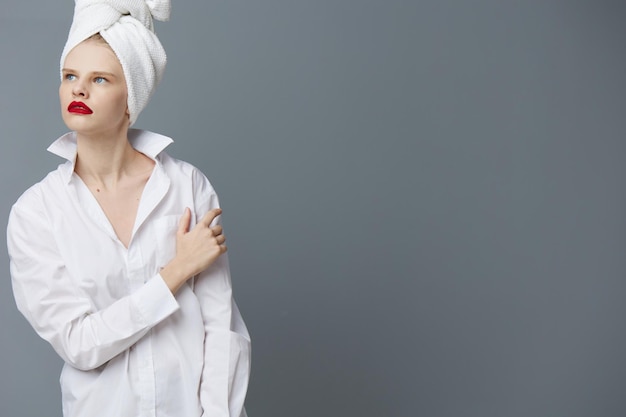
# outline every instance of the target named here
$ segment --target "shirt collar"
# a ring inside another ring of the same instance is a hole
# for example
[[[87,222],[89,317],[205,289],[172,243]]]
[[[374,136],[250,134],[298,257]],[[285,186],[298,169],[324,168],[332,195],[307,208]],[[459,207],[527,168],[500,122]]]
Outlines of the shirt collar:
[[[156,157],[169,145],[174,141],[169,137],[145,130],[133,129],[129,129],[128,134],[128,138],[131,145],[135,149],[156,161]],[[63,174],[64,178],[68,183],[74,171],[77,149],[76,132],[70,132],[65,134],[53,142],[47,149],[49,152],[66,159],[71,163],[65,164],[60,168],[64,171]]]

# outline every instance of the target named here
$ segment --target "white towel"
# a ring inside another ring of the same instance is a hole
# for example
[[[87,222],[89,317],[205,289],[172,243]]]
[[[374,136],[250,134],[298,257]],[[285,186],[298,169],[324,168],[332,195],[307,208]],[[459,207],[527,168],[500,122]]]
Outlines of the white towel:
[[[145,107],[162,77],[166,63],[166,54],[154,31],[153,18],[163,22],[169,19],[171,7],[170,0],[75,0],[74,16],[67,42],[63,50],[60,63],[62,69],[67,55],[74,47],[94,34],[99,33],[105,39],[117,56],[123,69],[128,91],[128,105],[131,126],[136,120],[139,114]]]

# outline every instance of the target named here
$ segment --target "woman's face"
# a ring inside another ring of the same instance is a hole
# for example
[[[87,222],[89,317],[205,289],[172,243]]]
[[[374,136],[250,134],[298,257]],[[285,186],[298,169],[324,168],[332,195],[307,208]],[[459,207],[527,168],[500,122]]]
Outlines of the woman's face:
[[[81,43],[71,50],[67,56],[62,71],[62,80],[59,90],[62,114],[63,119],[68,128],[82,134],[89,135],[101,135],[125,133],[129,126],[129,120],[127,102],[127,89],[122,67],[115,54],[105,42],[96,40],[86,40]]]

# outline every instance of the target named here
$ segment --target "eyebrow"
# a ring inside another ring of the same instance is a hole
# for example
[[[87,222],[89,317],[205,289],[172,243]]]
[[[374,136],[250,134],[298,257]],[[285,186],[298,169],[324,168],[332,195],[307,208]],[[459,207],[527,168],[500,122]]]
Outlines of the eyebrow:
[[[114,74],[109,72],[103,71],[96,71],[88,73],[94,76],[103,76],[116,78],[117,76]],[[78,73],[80,72],[69,68],[63,68],[62,71],[64,73]]]

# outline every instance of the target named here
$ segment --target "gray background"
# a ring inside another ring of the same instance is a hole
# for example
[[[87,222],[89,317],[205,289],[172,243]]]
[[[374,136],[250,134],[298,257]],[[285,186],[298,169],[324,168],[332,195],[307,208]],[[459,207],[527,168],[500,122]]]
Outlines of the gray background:
[[[625,7],[621,1],[285,0],[174,1],[172,21],[156,26],[171,60],[163,84],[137,125],[175,137],[170,153],[197,165],[209,176],[221,196],[238,301],[253,336],[254,360],[248,403],[250,417],[394,416],[626,416],[626,302],[626,86]],[[0,24],[1,219],[21,192],[61,162],[44,148],[65,130],[57,103],[58,60],[71,20],[72,2],[2,0]],[[1,260],[0,416],[61,416],[58,375],[62,364],[47,344],[40,341],[14,307],[6,255]]]

